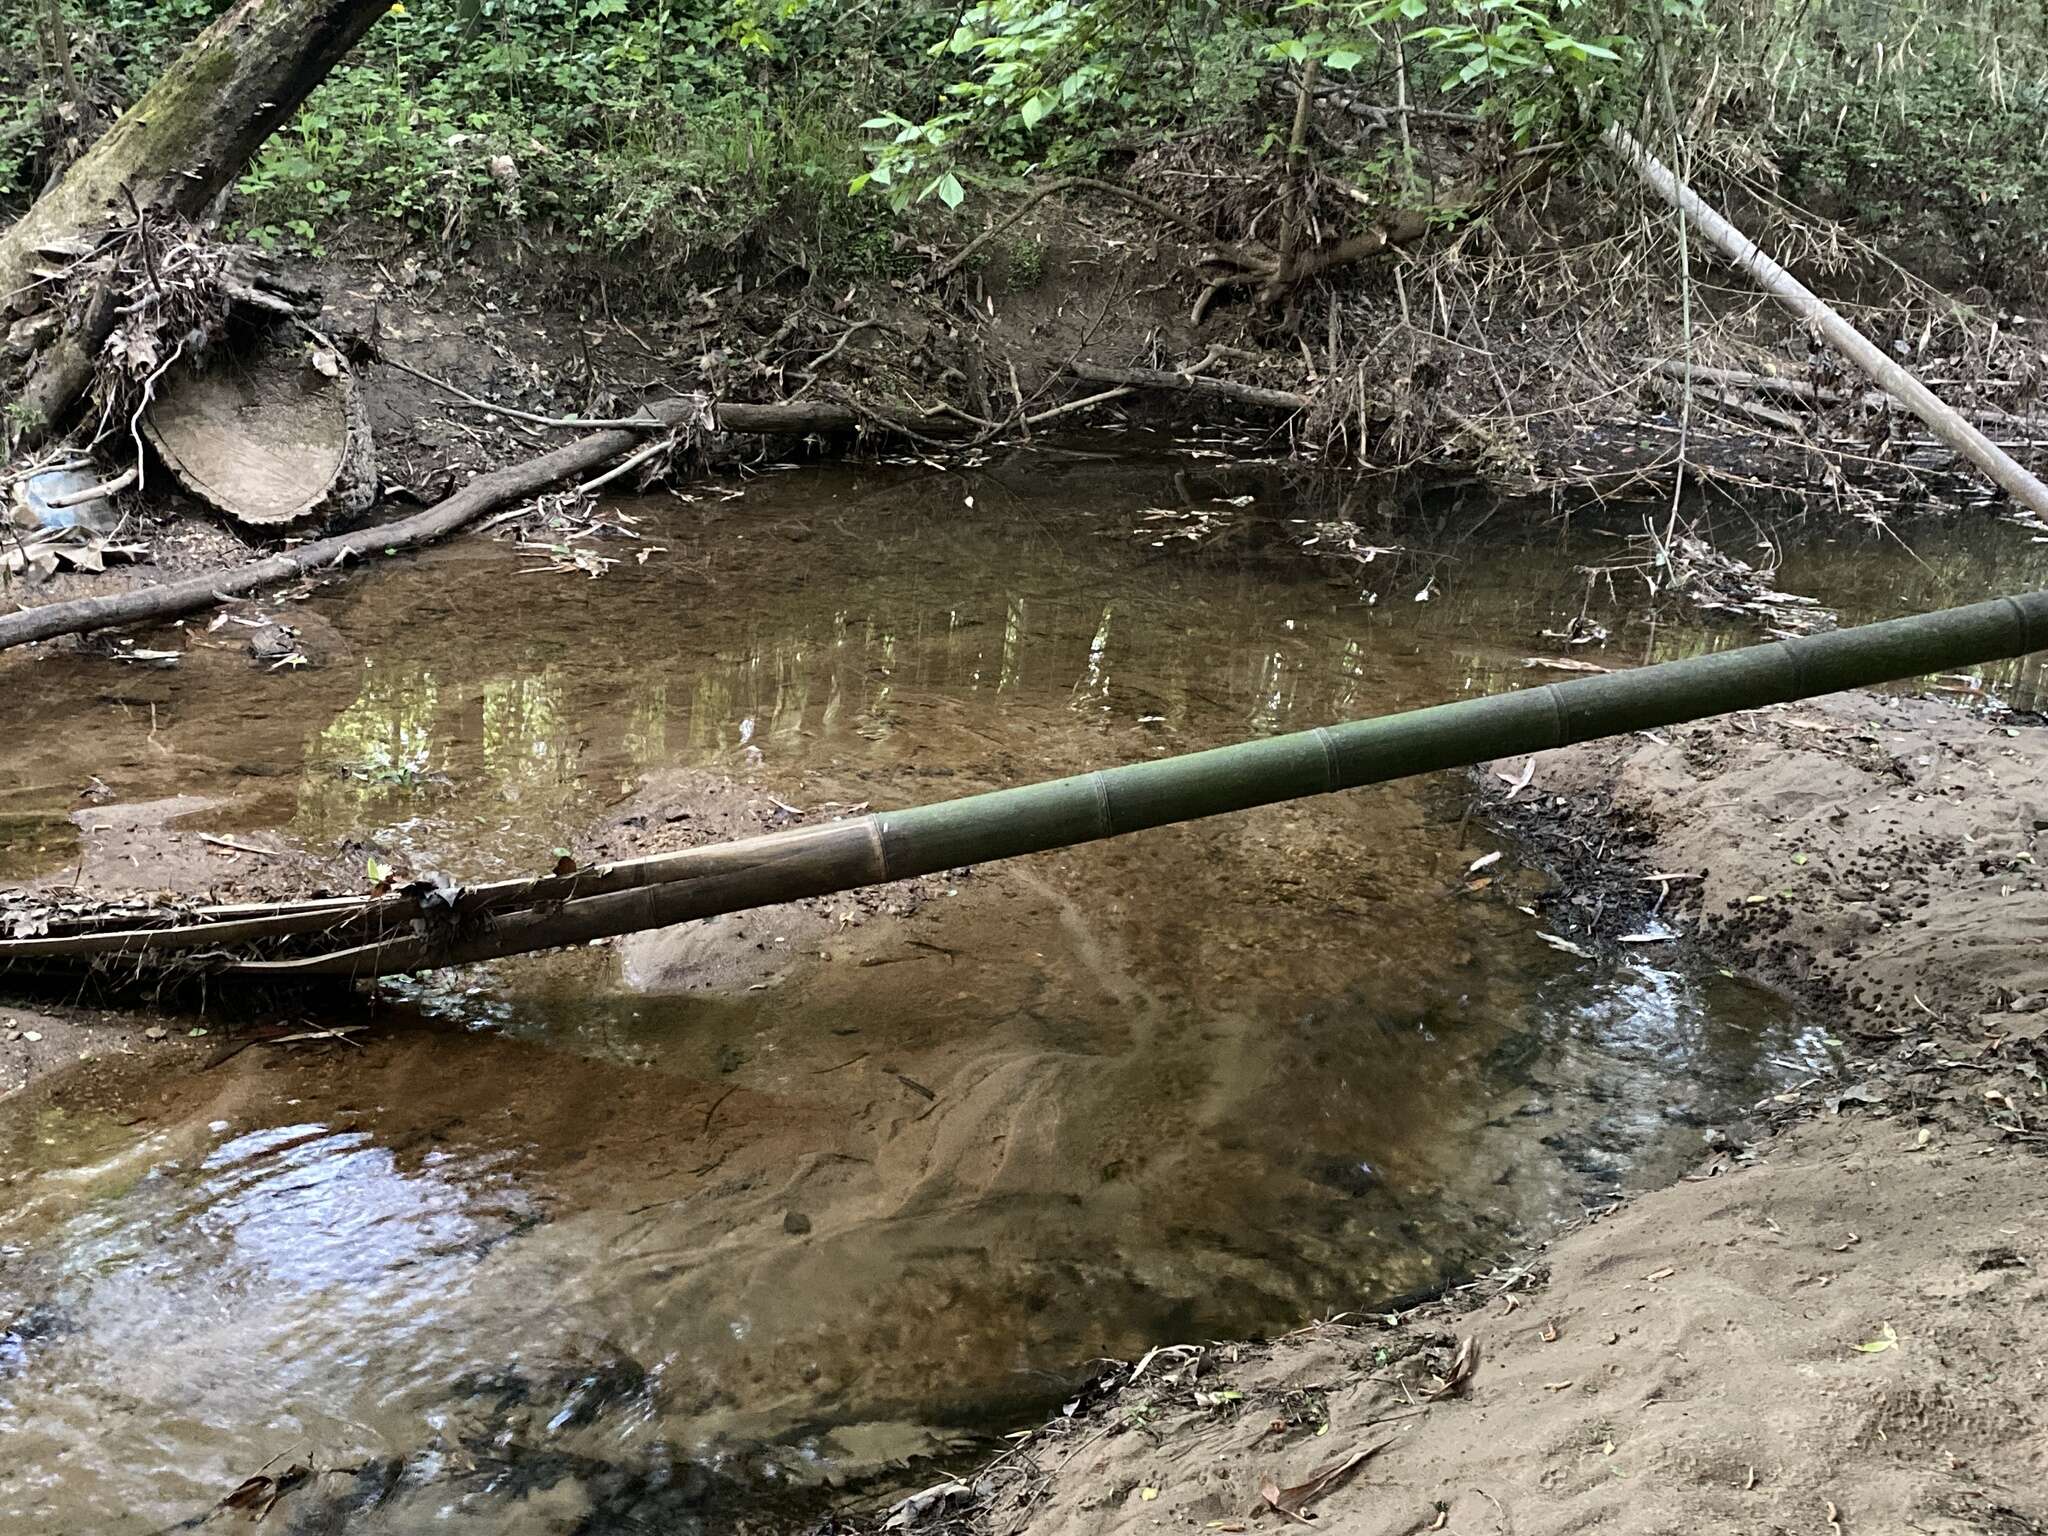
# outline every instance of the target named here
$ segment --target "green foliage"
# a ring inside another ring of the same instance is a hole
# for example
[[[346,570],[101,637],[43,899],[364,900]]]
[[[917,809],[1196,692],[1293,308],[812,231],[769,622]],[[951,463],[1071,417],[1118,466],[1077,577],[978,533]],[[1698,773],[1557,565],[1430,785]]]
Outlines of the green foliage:
[[[917,203],[941,213],[1021,174],[1091,171],[1175,135],[1203,134],[1221,151],[1277,159],[1288,144],[1293,86],[1308,70],[1365,101],[1390,102],[1397,48],[1418,104],[1478,113],[1519,144],[1586,141],[1609,115],[1634,116],[1646,94],[1661,121],[1666,72],[1680,112],[1735,126],[1793,178],[1797,192],[1874,227],[1971,246],[1986,260],[2030,261],[2048,202],[2048,14],[1994,0],[1458,0],[430,0],[401,0],[249,168],[227,213],[231,228],[267,243],[317,246],[346,224],[401,225],[428,243],[539,235],[577,249],[647,251],[660,261],[708,249],[733,260],[770,249],[805,269],[878,269],[891,261],[891,214]],[[64,115],[104,122],[230,0],[57,0],[83,102],[68,101],[39,23],[50,0],[0,0],[0,209],[31,198]],[[1390,139],[1367,141],[1341,169],[1355,186],[1395,203],[1427,200],[1428,187]]]
[[[1258,101],[1277,99],[1282,80],[1313,64],[1325,75],[1359,75],[1383,68],[1396,38],[1440,66],[1442,90],[1475,95],[1480,113],[1503,118],[1521,143],[1597,128],[1602,111],[1639,72],[1643,44],[1621,28],[1633,19],[1627,0],[1600,7],[1589,0],[1291,0],[1277,7],[1215,0],[988,0],[968,8],[937,53],[959,72],[943,89],[944,107],[920,120],[890,110],[867,120],[870,166],[853,187],[883,189],[896,209],[930,198],[957,207],[974,165],[1007,169],[1091,162],[1119,141],[1109,129],[1179,128],[1203,121],[1199,103],[1215,102],[1217,121]],[[1689,15],[1696,0],[1647,0],[1676,15]],[[1234,94],[1204,88],[1204,82],[1227,78],[1240,83]],[[1270,151],[1283,137],[1268,124],[1261,145]]]
[[[919,119],[891,109],[866,120],[868,169],[853,179],[853,189],[882,191],[896,210],[926,199],[957,207],[974,181],[987,172],[1088,169],[1117,149],[1137,147],[1160,132],[1239,120],[1266,83],[1264,61],[1279,30],[1252,8],[1217,0],[987,0],[965,8],[948,36],[930,51],[942,74],[935,110]]]
[[[787,0],[769,10],[743,0],[415,0],[390,14],[258,159],[240,187],[240,224],[259,239],[274,239],[356,214],[399,223],[451,245],[484,234],[539,225],[579,249],[651,244],[665,253],[724,247],[765,229],[803,243],[829,265],[847,252],[873,252],[872,214],[845,207],[842,189],[859,166],[847,93],[833,71],[874,62],[858,49],[825,64],[827,6]]]
[[[315,245],[345,220],[402,225],[424,239],[455,245],[492,235],[544,233],[575,248],[650,246],[663,258],[759,238],[796,248],[809,263],[873,265],[887,249],[885,210],[847,200],[845,186],[865,165],[859,150],[860,101],[880,78],[911,96],[948,19],[919,0],[869,0],[851,6],[796,0],[400,0],[255,159],[229,208],[229,230],[269,244]],[[129,102],[227,0],[64,0],[80,69],[113,111]],[[0,200],[26,201],[47,84],[35,70],[37,0],[0,0],[0,39],[25,71],[11,82],[0,65]]]
[[[1910,72],[1898,71],[1880,83],[1858,89],[1846,80],[1826,75],[1807,84],[1804,111],[1779,129],[1780,154],[1798,195],[1828,205],[1871,233],[1938,244],[1966,258],[1995,265],[2036,263],[2043,210],[2048,204],[2048,84],[2019,72],[1997,83],[1965,49],[1948,47]]]
[[[1578,126],[1595,126],[1612,88],[1624,82],[1644,52],[1638,37],[1605,28],[1590,36],[1580,34],[1581,23],[1601,24],[1582,0],[1559,0],[1546,7],[1520,0],[1452,0],[1445,20],[1415,29],[1408,38],[1423,44],[1446,66],[1442,90],[1478,85],[1488,92],[1488,109],[1507,118],[1519,143],[1555,136]],[[1398,0],[1382,9],[1388,19],[1411,17],[1419,0]]]

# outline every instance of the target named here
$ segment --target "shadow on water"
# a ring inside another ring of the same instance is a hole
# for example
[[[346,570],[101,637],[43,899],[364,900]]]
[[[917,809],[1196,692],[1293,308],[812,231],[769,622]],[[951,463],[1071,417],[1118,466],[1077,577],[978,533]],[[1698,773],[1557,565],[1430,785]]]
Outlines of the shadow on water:
[[[0,1118],[0,1526],[143,1533],[192,1517],[267,1461],[321,1469],[272,1515],[294,1531],[687,1531],[797,1519],[836,1489],[885,1484],[1059,1403],[1089,1359],[1166,1340],[1246,1335],[1431,1286],[1629,1185],[1671,1177],[1698,1156],[1702,1134],[1821,1059],[1823,1042],[1772,997],[1674,958],[1581,961],[1542,944],[1528,906],[1545,881],[1509,856],[1474,890],[1462,782],[1444,779],[1295,804],[964,874],[913,914],[849,905],[819,931],[772,910],[631,946],[537,958],[387,988],[383,1029],[355,1044],[247,1051],[210,1071]],[[1518,685],[1588,600],[1589,576],[1628,526],[1533,521],[1470,490],[1415,500],[1373,485],[1216,461],[1035,457],[960,472],[910,465],[791,473],[629,506],[652,553],[588,583],[482,541],[446,548],[295,608],[315,668],[292,674],[253,667],[226,632],[194,637],[181,669],[138,676],[82,656],[25,668],[13,707],[39,728],[9,745],[0,852],[13,874],[72,858],[78,787],[97,774],[119,806],[191,795],[195,831],[264,829],[476,878],[533,869],[649,775],[737,778],[766,803],[902,804]],[[2006,529],[1927,525],[1890,537],[1806,524],[1789,531],[1785,583],[1864,618],[2039,582],[2048,557]],[[1679,655],[1748,638],[1695,624],[1639,625],[1595,593],[1613,661]],[[707,945],[754,968],[707,984]],[[2018,694],[2038,675],[2014,668],[1990,681]]]

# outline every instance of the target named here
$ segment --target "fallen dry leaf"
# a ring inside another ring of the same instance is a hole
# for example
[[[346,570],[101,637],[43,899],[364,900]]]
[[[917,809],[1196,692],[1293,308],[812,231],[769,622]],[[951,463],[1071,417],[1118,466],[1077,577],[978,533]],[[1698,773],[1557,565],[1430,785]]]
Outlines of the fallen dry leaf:
[[[1481,1348],[1476,1336],[1468,1336],[1460,1340],[1447,1374],[1429,1395],[1432,1400],[1458,1394],[1477,1372],[1481,1357]]]
[[[1361,1447],[1314,1473],[1301,1484],[1283,1490],[1270,1478],[1261,1484],[1261,1499],[1267,1506],[1300,1523],[1310,1523],[1305,1511],[1307,1505],[1330,1490],[1356,1468],[1391,1441],[1388,1439],[1367,1447]]]
[[[233,1509],[253,1509],[268,1503],[274,1480],[265,1475],[256,1475],[248,1478],[220,1501],[221,1507]]]
[[[312,1469],[302,1464],[294,1464],[275,1477],[259,1474],[246,1479],[219,1502],[219,1508],[243,1511],[251,1521],[263,1521],[285,1494],[312,1478]]]

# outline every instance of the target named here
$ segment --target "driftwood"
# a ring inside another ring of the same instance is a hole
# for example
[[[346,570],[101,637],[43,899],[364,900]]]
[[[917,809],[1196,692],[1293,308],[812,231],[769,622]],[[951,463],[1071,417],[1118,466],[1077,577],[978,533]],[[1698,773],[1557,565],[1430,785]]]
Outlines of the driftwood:
[[[30,316],[68,298],[71,321],[46,338],[13,398],[21,408],[13,425],[22,446],[34,446],[67,415],[89,384],[95,359],[115,324],[123,297],[101,283],[85,295],[65,295],[61,261],[89,252],[121,222],[140,224],[146,215],[196,221],[370,25],[390,8],[388,0],[241,0],[204,31],[141,98],[0,239],[0,314]]]
[[[1808,323],[1906,409],[1921,419],[1936,437],[1982,471],[2011,496],[2037,515],[2048,516],[2048,486],[2018,463],[1768,255],[1699,196],[1616,122],[1605,130],[1605,142],[1650,187],[1726,257],[1795,314]]]

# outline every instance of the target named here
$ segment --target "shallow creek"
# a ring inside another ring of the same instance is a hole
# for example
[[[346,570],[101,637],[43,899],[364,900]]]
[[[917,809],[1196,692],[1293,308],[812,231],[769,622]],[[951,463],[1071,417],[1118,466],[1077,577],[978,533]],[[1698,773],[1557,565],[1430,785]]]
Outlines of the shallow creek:
[[[778,912],[386,989],[360,1042],[267,1047],[60,1109],[0,1110],[0,1531],[148,1533],[196,1516],[262,1466],[323,1469],[269,1518],[286,1530],[543,1532],[768,1528],[830,1486],[888,1487],[924,1458],[962,1469],[992,1435],[1058,1406],[1093,1357],[1270,1330],[1427,1288],[1628,1187],[1671,1177],[1699,1156],[1702,1132],[1824,1059],[1825,1035],[1767,995],[1654,944],[1594,962],[1549,947],[1526,905],[1545,882],[1508,851],[1473,890],[1465,871],[1498,845],[1467,816],[1468,780],[1393,785],[964,873],[907,899]],[[273,671],[247,657],[242,630],[189,628],[184,665],[162,673],[62,655],[5,674],[0,879],[68,867],[86,830],[169,823],[201,872],[245,857],[195,836],[265,834],[473,878],[541,868],[653,777],[630,811],[658,824],[701,814],[698,785],[729,785],[766,825],[781,805],[898,805],[1523,684],[1588,598],[1585,568],[1621,558],[1614,529],[1539,520],[1468,488],[1413,498],[1334,478],[1220,462],[1199,442],[1151,458],[1039,453],[961,471],[914,464],[776,472],[623,505],[645,538],[596,581],[500,543],[471,539],[288,607],[312,667]],[[1794,533],[1782,582],[1865,619],[2040,582],[2048,556],[2011,528],[1925,525],[1896,538],[1859,529]],[[1617,665],[1749,640],[1742,629],[1630,623],[1628,575],[1588,608],[1613,639],[1573,653]],[[1342,516],[1364,530],[1343,558],[1317,526]],[[1991,679],[2027,705],[2038,678],[2010,670]]]

